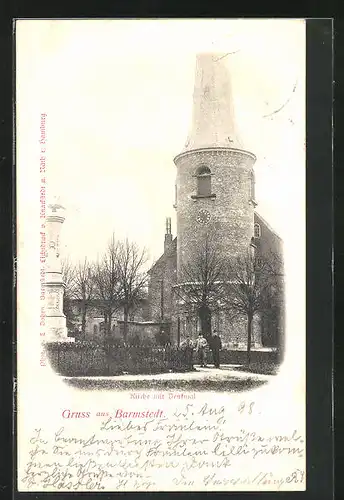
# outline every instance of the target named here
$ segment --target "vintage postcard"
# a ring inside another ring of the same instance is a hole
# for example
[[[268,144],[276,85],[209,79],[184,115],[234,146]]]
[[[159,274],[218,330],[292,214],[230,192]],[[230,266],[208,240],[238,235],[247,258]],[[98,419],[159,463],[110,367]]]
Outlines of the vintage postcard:
[[[15,22],[16,72],[17,291],[17,488],[19,492],[234,491],[302,491],[306,489],[305,380],[305,20],[299,19],[21,20]]]

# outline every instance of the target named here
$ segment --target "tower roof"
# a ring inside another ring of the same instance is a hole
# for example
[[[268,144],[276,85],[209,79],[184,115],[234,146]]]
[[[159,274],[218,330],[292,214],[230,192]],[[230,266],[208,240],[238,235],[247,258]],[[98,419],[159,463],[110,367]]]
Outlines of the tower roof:
[[[244,149],[238,134],[235,121],[233,99],[228,68],[228,58],[226,54],[216,53],[203,53],[197,55],[196,60],[195,83],[194,87],[192,120],[191,129],[186,143],[182,153],[196,149],[214,147],[222,147],[238,149]]]

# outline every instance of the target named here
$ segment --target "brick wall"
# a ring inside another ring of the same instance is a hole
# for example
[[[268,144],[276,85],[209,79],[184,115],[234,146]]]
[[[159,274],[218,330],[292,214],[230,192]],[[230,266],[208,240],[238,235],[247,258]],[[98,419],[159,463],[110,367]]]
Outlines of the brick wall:
[[[155,320],[161,320],[162,314],[164,320],[171,320],[174,310],[172,287],[176,282],[177,256],[176,246],[177,242],[175,238],[170,247],[166,249],[164,253],[155,265],[150,271],[150,281],[148,291],[148,297],[150,312],[150,319]]]
[[[167,249],[150,272],[149,299],[151,320],[161,320],[161,288],[163,287],[164,318],[171,321],[172,337],[175,343],[186,335],[197,336],[198,327],[196,314],[188,314],[177,307],[172,291],[173,285],[177,283],[176,270],[184,259],[184,263],[191,259],[207,231],[212,227],[216,227],[216,239],[226,256],[237,255],[246,252],[254,232],[254,223],[259,222],[262,236],[256,241],[257,251],[263,254],[274,252],[282,257],[282,241],[259,214],[255,213],[251,197],[252,170],[255,158],[248,153],[227,149],[207,149],[180,155],[175,159],[178,171],[177,176],[177,226],[178,236]],[[279,306],[277,322],[273,322],[264,315],[256,315],[254,319],[252,341],[254,346],[267,345],[274,346],[280,344],[284,334],[284,300],[283,277],[280,278],[278,298]],[[230,344],[247,345],[247,318],[231,318],[223,311],[212,315],[212,327],[220,331],[224,342]],[[192,199],[197,193],[197,179],[194,175],[200,165],[208,166],[213,174],[211,178],[213,198]],[[211,214],[211,219],[208,225],[201,225],[196,222],[197,213],[200,209],[207,209]],[[178,333],[178,316],[180,320]]]
[[[212,317],[212,330],[216,329],[220,335],[224,346],[231,347],[236,347],[238,346],[246,349],[248,336],[247,331],[247,318],[243,316],[238,316],[234,317],[226,311],[221,310],[213,312]],[[197,314],[186,314],[180,313],[181,323],[181,343],[188,334],[192,339],[196,340],[198,335],[197,320]],[[260,316],[257,314],[254,318],[252,326],[252,346],[261,347],[262,344],[261,339]]]
[[[178,273],[180,274],[181,263],[189,260],[192,256],[193,251],[204,237],[205,232],[212,228],[216,228],[216,237],[225,255],[237,255],[246,250],[253,235],[254,209],[251,199],[251,173],[255,157],[249,153],[224,148],[222,149],[207,149],[191,152],[178,156],[175,160],[177,168],[177,241]],[[197,179],[195,175],[197,168],[203,165],[211,169],[212,194],[217,196],[213,198],[204,198],[195,199],[191,197],[197,194]],[[202,226],[196,222],[197,213],[201,209],[209,210],[211,217],[209,224]]]
[[[128,321],[128,342],[132,342],[137,337],[139,341],[144,342],[148,340],[155,344],[156,335],[160,332],[160,327],[161,327],[160,323],[148,322],[144,322]],[[123,321],[118,321],[118,326],[121,338],[123,338],[123,331],[124,325]]]
[[[257,247],[257,252],[268,257],[270,253],[277,255],[281,264],[281,276],[277,276],[277,290],[276,295],[271,306],[271,310],[263,314],[261,319],[262,335],[262,341],[264,345],[271,346],[279,346],[283,352],[285,340],[285,297],[283,255],[283,241],[262,217],[257,213],[254,214],[254,222],[259,224],[261,233],[260,238],[255,240]]]

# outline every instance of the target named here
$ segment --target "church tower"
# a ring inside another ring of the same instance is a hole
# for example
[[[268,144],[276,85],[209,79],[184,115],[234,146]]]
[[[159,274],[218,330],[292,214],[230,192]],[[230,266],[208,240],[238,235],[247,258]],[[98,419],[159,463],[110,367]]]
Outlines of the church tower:
[[[205,53],[197,55],[193,103],[192,123],[188,139],[183,150],[174,160],[177,169],[176,188],[177,244],[177,269],[178,283],[181,284],[181,264],[191,260],[195,248],[199,247],[204,236],[209,230],[216,229],[216,241],[221,251],[228,256],[236,256],[248,250],[254,231],[254,177],[253,168],[256,158],[251,152],[246,151],[239,138],[234,115],[234,106],[229,74],[227,68],[229,58],[222,54]]]

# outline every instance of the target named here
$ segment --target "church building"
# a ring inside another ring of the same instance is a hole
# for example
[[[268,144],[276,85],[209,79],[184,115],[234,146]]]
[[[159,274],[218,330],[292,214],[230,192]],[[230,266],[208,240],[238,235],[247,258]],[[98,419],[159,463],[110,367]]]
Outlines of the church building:
[[[206,53],[197,55],[193,103],[192,123],[189,136],[184,148],[174,159],[176,170],[175,201],[176,219],[176,238],[172,234],[171,219],[167,217],[163,253],[149,271],[150,279],[148,292],[149,316],[151,321],[160,321],[165,334],[167,331],[173,344],[179,344],[187,334],[195,339],[200,329],[200,317],[197,311],[185,306],[178,291],[189,286],[184,273],[185,266],[192,264],[207,235],[216,233],[216,253],[226,259],[244,255],[249,250],[265,255],[272,253],[283,261],[282,240],[256,210],[254,165],[256,160],[254,152],[246,150],[238,134],[235,120],[233,99],[226,57],[221,54]],[[278,278],[277,293],[269,311],[255,315],[253,324],[252,347],[282,347],[284,335],[284,302],[283,277],[282,272]],[[210,330],[218,329],[224,345],[230,347],[247,347],[247,328],[245,318],[235,318],[220,304],[213,310],[209,322]]]

